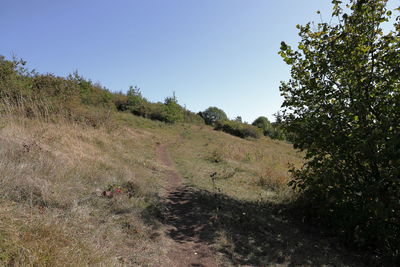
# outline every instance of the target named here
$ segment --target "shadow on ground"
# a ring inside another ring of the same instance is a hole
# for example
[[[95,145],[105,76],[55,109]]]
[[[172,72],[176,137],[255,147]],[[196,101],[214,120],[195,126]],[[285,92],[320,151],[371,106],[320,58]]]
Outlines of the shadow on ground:
[[[219,252],[225,255],[233,265],[244,265],[267,266],[283,264],[289,266],[363,266],[359,258],[351,255],[336,245],[336,241],[323,235],[317,231],[296,221],[288,214],[287,207],[270,203],[250,202],[235,199],[222,194],[214,194],[207,191],[185,187],[181,187],[171,193],[163,204],[160,221],[169,227],[168,235],[177,242],[195,242],[212,245],[217,248]],[[231,242],[221,242],[221,236],[225,236]]]

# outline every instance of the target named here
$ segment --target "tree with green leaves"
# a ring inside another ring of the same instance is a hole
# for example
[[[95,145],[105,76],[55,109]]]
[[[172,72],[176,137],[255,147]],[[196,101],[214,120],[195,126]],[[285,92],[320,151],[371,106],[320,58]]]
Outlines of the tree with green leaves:
[[[233,120],[240,123],[243,123],[242,117],[241,116],[238,116]]]
[[[261,116],[254,120],[255,121],[251,124],[263,130],[264,135],[270,136],[270,134],[273,130],[273,126],[272,125],[268,119],[269,118],[263,117],[265,116]]]
[[[393,18],[393,11],[387,9],[387,0],[351,0],[344,6],[341,1],[333,0],[332,23],[307,24],[303,26],[297,26],[301,40],[296,50],[282,41],[279,53],[287,64],[291,66],[291,80],[282,83],[280,89],[284,99],[282,117],[288,131],[292,132],[295,147],[305,151],[308,161],[300,170],[293,170],[294,180],[290,183],[302,193],[303,198],[313,209],[308,209],[311,213],[335,227],[349,239],[360,245],[377,248],[398,258],[400,251],[400,159],[400,17]],[[383,31],[382,24],[393,21],[394,25],[391,31]]]
[[[223,110],[216,107],[209,107],[204,111],[199,113],[199,114],[204,120],[206,124],[211,125],[218,121],[220,121],[227,120],[228,118],[226,114]]]
[[[172,123],[179,122],[183,122],[184,118],[184,111],[182,107],[178,104],[178,101],[175,95],[175,92],[173,92],[173,95],[174,96],[165,98],[164,105],[165,103],[166,111],[166,121]]]
[[[141,112],[142,106],[145,101],[145,100],[142,95],[139,87],[135,86],[130,86],[127,92],[127,106],[130,111],[134,114],[137,115],[141,115]]]

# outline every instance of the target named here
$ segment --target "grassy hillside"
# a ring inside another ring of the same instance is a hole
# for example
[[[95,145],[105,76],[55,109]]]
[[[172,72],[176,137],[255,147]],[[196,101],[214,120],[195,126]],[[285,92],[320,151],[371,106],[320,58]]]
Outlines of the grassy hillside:
[[[305,256],[316,242],[294,233],[284,242],[280,242],[278,236],[266,234],[268,227],[280,226],[273,231],[287,232],[290,226],[283,227],[276,217],[284,203],[290,200],[293,193],[285,186],[289,178],[287,171],[287,164],[301,164],[301,157],[286,143],[265,138],[250,140],[245,140],[214,130],[210,127],[185,124],[172,125],[150,120],[125,113],[116,113],[113,121],[99,128],[66,121],[56,123],[5,115],[1,117],[0,144],[1,201],[0,232],[0,261],[2,265],[69,266],[99,265],[116,266],[133,265],[151,266],[169,263],[168,248],[171,240],[164,232],[163,211],[166,207],[160,197],[165,195],[168,168],[156,160],[156,147],[166,143],[179,172],[184,176],[184,184],[192,191],[199,206],[197,213],[213,222],[213,239],[211,245],[223,265],[279,263],[293,261],[292,256],[299,258],[295,261],[306,264],[310,256]],[[342,263],[336,251],[327,256],[323,254],[311,257],[312,261],[318,263],[331,262]],[[289,248],[303,242],[304,246],[291,252]]]
[[[0,59],[0,266],[175,266],[174,257],[180,254],[191,260],[198,260],[197,252],[191,251],[197,246],[179,244],[193,242],[192,233],[208,254],[207,259],[214,265],[232,266],[243,265],[296,265],[309,266],[325,264],[338,266],[349,265],[355,260],[328,238],[309,233],[305,226],[288,216],[287,207],[297,195],[286,185],[290,179],[288,171],[290,164],[298,167],[303,164],[303,154],[295,151],[290,144],[263,136],[244,139],[227,134],[203,123],[201,117],[179,106],[175,96],[167,98],[165,103],[152,103],[143,98],[137,88],[131,88],[127,95],[111,93],[102,87],[74,74],[67,78],[29,73],[22,66],[22,62]],[[239,122],[225,122],[245,132],[253,127]],[[160,159],[159,149],[164,148],[165,163]],[[169,184],[171,173],[176,179],[176,185]]]
[[[145,222],[150,215],[142,213],[146,208],[157,201],[157,197],[163,185],[163,168],[154,161],[154,152],[155,140],[169,139],[168,130],[161,137],[152,131],[141,130],[139,126],[145,122],[130,115],[127,123],[122,113],[120,121],[116,121],[111,128],[94,129],[83,125],[71,123],[47,123],[36,120],[2,117],[0,135],[0,190],[1,194],[0,239],[0,262],[7,265],[72,266],[101,263],[105,265],[117,265],[125,260],[131,263],[143,264],[156,261],[158,257],[162,258],[162,242],[158,241],[152,225]],[[111,198],[101,196],[103,191],[111,190],[121,188],[123,193]],[[152,123],[150,127],[159,128],[165,125]],[[135,122],[136,127],[126,126]]]
[[[210,172],[218,172],[217,186],[225,193],[240,199],[256,200],[263,198],[279,201],[283,195],[287,196],[285,185],[287,178],[286,165],[291,162],[299,164],[300,160],[288,144],[267,139],[256,140],[244,140],[216,131],[207,126],[173,125],[152,121],[125,113],[119,113],[110,123],[98,129],[85,125],[66,121],[54,123],[14,116],[2,115],[0,123],[0,171],[1,175],[0,198],[1,203],[0,230],[0,259],[3,264],[18,265],[35,264],[51,266],[62,264],[69,265],[82,265],[99,263],[117,265],[125,262],[152,265],[157,260],[166,262],[163,241],[154,218],[157,212],[158,199],[163,193],[165,168],[155,160],[155,147],[161,143],[168,144],[179,169],[192,186],[213,192]],[[123,193],[112,198],[100,196],[102,192],[120,187]]]

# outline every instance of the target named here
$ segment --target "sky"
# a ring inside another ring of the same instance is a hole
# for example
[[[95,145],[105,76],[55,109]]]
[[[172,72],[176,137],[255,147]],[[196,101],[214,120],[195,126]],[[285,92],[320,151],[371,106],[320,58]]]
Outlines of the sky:
[[[201,111],[211,106],[216,106],[224,110],[231,119],[241,115],[244,121],[251,122],[259,116],[265,116],[273,120],[273,114],[280,109],[283,100],[279,92],[280,82],[290,79],[290,68],[283,62],[278,53],[281,41],[294,45],[299,41],[295,24],[304,24],[311,21],[320,22],[322,18],[315,12],[320,9],[323,21],[329,21],[331,12],[331,0],[325,0],[129,0],[68,0],[2,0],[0,7],[0,54],[10,58],[14,55],[27,61],[29,67],[43,73],[52,73],[59,76],[65,76],[77,70],[82,76],[100,84],[112,91],[126,92],[130,85],[140,87],[144,97],[153,102],[162,101],[174,91],[180,104],[195,112]]]

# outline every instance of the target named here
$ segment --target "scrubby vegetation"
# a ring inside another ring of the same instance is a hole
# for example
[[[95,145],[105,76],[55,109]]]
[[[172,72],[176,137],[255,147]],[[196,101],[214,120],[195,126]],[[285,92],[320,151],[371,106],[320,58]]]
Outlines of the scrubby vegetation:
[[[48,120],[55,119],[54,115],[73,121],[78,121],[96,127],[110,121],[110,117],[117,111],[129,111],[136,115],[155,120],[171,123],[184,122],[198,124],[204,123],[203,119],[198,115],[179,105],[175,95],[165,98],[164,103],[151,103],[142,96],[139,87],[130,87],[127,94],[119,93],[112,93],[102,86],[84,78],[76,72],[65,78],[56,76],[52,74],[41,74],[24,68],[25,62],[21,60],[7,60],[1,56],[0,61],[0,89],[1,111],[24,115],[31,118],[38,117]]]
[[[281,90],[284,99],[284,119],[288,130],[294,133],[293,140],[295,147],[306,151],[307,164],[302,169],[293,169],[294,180],[291,184],[303,194],[301,200],[309,214],[309,218],[318,219],[345,237],[347,241],[363,248],[371,248],[386,256],[393,266],[399,264],[400,238],[400,152],[400,89],[400,16],[391,21],[393,11],[386,9],[386,0],[351,1],[347,7],[343,7],[340,1],[334,0],[333,20],[338,24],[320,23],[314,27],[310,23],[299,27],[301,40],[296,51],[283,42],[280,53],[286,63],[291,65],[292,80],[282,83]],[[395,23],[391,31],[383,31],[383,24],[390,21]]]
[[[168,265],[168,245],[174,237],[164,235],[167,224],[175,224],[177,233],[185,236],[189,228],[200,229],[204,226],[211,228],[201,240],[219,252],[221,262],[227,265],[325,265],[359,265],[360,257],[370,265],[399,265],[400,216],[400,107],[400,17],[396,17],[393,32],[385,32],[379,27],[390,20],[393,12],[386,9],[386,0],[352,0],[346,8],[341,8],[341,1],[333,0],[333,16],[338,19],[338,24],[319,23],[314,30],[310,23],[299,27],[301,40],[296,51],[282,42],[280,54],[292,68],[292,79],[282,83],[283,113],[277,113],[275,123],[259,116],[251,125],[242,121],[241,116],[230,121],[224,111],[214,106],[196,114],[180,105],[174,93],[162,102],[153,103],[143,97],[139,87],[130,87],[127,93],[114,93],[74,72],[66,78],[28,70],[22,60],[10,60],[0,57],[0,265],[13,266],[135,266]],[[163,143],[169,149],[177,166],[172,173],[183,174],[185,189],[175,193],[185,197],[184,201],[175,201],[179,205],[189,205],[188,212],[184,214],[162,199],[167,192],[166,178],[175,166],[165,166],[157,160],[156,152]],[[331,243],[332,234],[325,232],[322,238],[313,227],[311,238],[304,229],[304,222],[319,223],[362,251],[355,257],[340,257],[345,254],[336,239]],[[207,225],[200,225],[195,216],[202,217]],[[279,140],[291,141],[299,151],[292,150],[291,144]]]
[[[231,164],[232,159],[226,160],[227,154],[214,148],[219,141],[229,138],[226,145],[232,146],[240,140],[244,142],[254,142],[223,134],[204,124],[202,117],[181,107],[174,95],[165,99],[164,103],[152,103],[145,99],[137,87],[131,87],[127,94],[110,92],[101,86],[74,73],[65,78],[49,74],[40,74],[26,69],[23,61],[0,59],[0,265],[12,266],[70,266],[103,265],[111,266],[168,265],[169,260],[167,255],[168,239],[163,233],[165,227],[161,218],[165,208],[159,199],[165,192],[165,178],[168,173],[168,168],[157,162],[155,152],[160,143],[169,144],[171,150],[179,147],[195,133],[203,136],[190,142],[202,145],[210,139],[213,145],[196,153],[188,150],[182,152],[186,159],[201,157],[211,170],[217,164]],[[230,179],[239,171],[246,182],[251,188],[267,189],[268,184],[274,184],[275,174],[283,178],[275,188],[283,191],[288,178],[287,170],[282,169],[262,178],[265,183],[258,185],[259,176],[253,174],[251,168],[240,170],[240,165],[254,164],[260,157],[260,152],[246,151],[234,152],[238,167],[218,173],[218,179]],[[299,160],[294,152],[286,145],[270,143],[275,146],[290,150],[294,155],[287,160]],[[286,158],[286,151],[280,153]],[[263,140],[268,143],[272,140]]]
[[[215,122],[214,130],[221,130],[232,135],[243,138],[251,137],[252,138],[258,138],[262,135],[262,131],[258,128],[252,125],[247,124],[236,121],[223,120],[221,121],[222,120]]]
[[[282,122],[278,119],[276,122],[272,123],[265,117],[264,116],[260,116],[251,124],[256,127],[260,128],[265,136],[269,136],[270,138],[275,139],[283,140],[287,139],[285,135],[284,130],[282,126]]]
[[[226,114],[223,110],[216,107],[210,107],[208,108],[202,112],[199,112],[199,114],[204,120],[206,124],[211,125],[219,121],[225,120],[229,119],[228,118]]]

